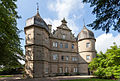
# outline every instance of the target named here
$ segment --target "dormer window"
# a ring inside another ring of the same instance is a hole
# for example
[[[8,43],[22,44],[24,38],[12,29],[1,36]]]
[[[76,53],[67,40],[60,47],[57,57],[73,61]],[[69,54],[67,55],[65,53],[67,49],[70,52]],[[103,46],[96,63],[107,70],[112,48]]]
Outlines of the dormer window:
[[[67,37],[63,34],[62,37],[64,39]]]

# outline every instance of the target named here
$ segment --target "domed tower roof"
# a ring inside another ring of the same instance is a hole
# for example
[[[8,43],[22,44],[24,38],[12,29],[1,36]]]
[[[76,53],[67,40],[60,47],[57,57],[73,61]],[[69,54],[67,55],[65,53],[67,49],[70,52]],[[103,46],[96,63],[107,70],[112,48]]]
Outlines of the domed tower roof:
[[[78,35],[78,40],[82,40],[88,38],[96,39],[94,37],[94,33],[93,32],[89,30],[84,26],[80,33]]]
[[[39,27],[44,28],[48,31],[49,31],[48,25],[46,23],[41,17],[39,13],[39,12],[38,10],[36,15],[32,17],[27,19],[26,23],[26,27],[29,26],[34,25]]]

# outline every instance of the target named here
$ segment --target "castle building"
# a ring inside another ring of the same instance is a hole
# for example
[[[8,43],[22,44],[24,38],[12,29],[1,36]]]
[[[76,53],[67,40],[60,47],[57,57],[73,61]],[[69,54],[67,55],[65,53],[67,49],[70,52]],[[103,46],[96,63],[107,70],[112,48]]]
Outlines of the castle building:
[[[94,38],[94,34],[93,32],[89,30],[84,26],[80,33],[79,33],[77,37],[74,36],[71,31],[67,25],[67,20],[66,22],[65,18],[60,22],[63,23],[59,26],[57,28],[55,31],[51,32],[52,26],[53,25],[47,25],[46,23],[41,17],[39,13],[38,11],[37,14],[34,16],[26,20],[26,27],[24,28],[26,39],[25,51],[26,55],[25,68],[26,76],[32,78],[38,78],[48,76],[61,75],[68,74],[72,75],[81,74],[90,74],[90,72],[88,66],[89,62],[95,57],[96,57],[95,44],[96,39]]]

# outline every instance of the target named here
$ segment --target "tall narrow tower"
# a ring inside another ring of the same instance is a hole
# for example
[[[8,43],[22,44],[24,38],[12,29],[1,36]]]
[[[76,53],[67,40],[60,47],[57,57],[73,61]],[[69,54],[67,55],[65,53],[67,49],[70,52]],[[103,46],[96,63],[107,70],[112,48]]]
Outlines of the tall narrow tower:
[[[95,44],[96,38],[95,40],[93,32],[89,30],[84,26],[80,33],[78,35],[78,45],[79,59],[79,72],[82,74],[89,74],[90,73],[89,70],[88,66],[89,62],[91,62],[94,57],[96,57]]]
[[[25,51],[26,55],[25,67],[26,77],[34,78],[38,78],[43,77],[47,75],[48,75],[49,71],[48,73],[48,67],[49,55],[48,57],[49,53],[49,29],[46,23],[45,22],[40,16],[39,12],[37,10],[37,14],[31,18],[27,19],[26,23],[26,27],[24,28],[26,39]]]

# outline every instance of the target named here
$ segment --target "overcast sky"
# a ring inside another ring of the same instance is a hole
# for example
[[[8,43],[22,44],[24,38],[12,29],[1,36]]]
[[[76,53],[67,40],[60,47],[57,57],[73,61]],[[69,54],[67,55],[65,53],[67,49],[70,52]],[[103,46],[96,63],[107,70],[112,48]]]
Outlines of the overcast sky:
[[[83,27],[84,21],[83,23],[83,18],[85,21],[85,25],[89,24],[90,23],[94,20],[95,20],[95,15],[92,14],[92,8],[89,7],[89,4],[83,4],[81,1],[83,0],[18,0],[17,2],[18,10],[17,8],[18,13],[22,18],[18,20],[17,19],[18,24],[19,25],[17,25],[20,30],[23,30],[23,32],[20,33],[20,38],[21,36],[24,40],[21,41],[22,48],[24,49],[25,41],[25,36],[24,32],[25,23],[26,19],[31,17],[35,15],[37,11],[37,6],[36,4],[38,1],[39,5],[39,12],[41,17],[45,20],[47,24],[52,24],[52,28],[54,29],[61,24],[61,20],[65,17],[68,23],[67,24],[68,26],[72,31],[75,35],[76,37]],[[120,46],[120,33],[112,31],[111,32],[107,34],[104,32],[100,30],[95,31],[88,27],[87,28],[93,31],[96,39],[96,49],[99,53],[101,51],[105,52],[107,48],[109,48],[112,44],[113,46],[113,42],[116,42],[118,46],[119,44]]]

